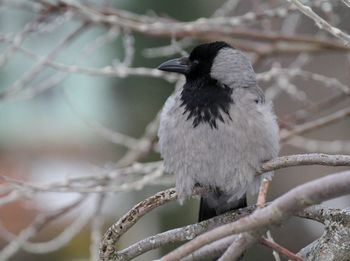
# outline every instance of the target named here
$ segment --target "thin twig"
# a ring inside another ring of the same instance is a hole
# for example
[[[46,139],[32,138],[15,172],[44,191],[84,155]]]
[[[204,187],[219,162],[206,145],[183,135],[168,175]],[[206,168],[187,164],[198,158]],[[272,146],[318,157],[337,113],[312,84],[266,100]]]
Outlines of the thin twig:
[[[41,72],[43,67],[51,60],[61,52],[67,45],[88,28],[86,23],[81,25],[62,40],[54,49],[50,51],[50,53],[43,58],[38,61],[29,71],[4,91],[0,93],[0,100],[8,98],[8,97],[18,93],[20,91]]]
[[[1,250],[0,255],[0,260],[6,260],[15,254],[22,246],[26,241],[33,237],[42,229],[51,222],[55,220],[81,204],[86,198],[85,197],[81,197],[73,203],[52,213],[38,215],[34,222],[25,229],[18,235],[16,239],[13,240]]]
[[[339,39],[343,42],[345,46],[350,46],[350,36],[339,29],[331,25],[325,20],[313,11],[310,7],[303,4],[300,1],[296,0],[288,0],[291,2],[305,15],[312,19],[316,24],[319,28],[327,31],[334,36]]]
[[[281,261],[281,258],[278,252],[274,250],[272,250],[272,253],[275,259],[275,261]],[[266,233],[267,239],[270,240],[270,241],[275,243],[274,239],[273,238],[270,230],[269,229]]]
[[[261,237],[259,241],[261,244],[274,250],[293,261],[303,261],[303,259],[280,245],[267,239],[263,237]]]
[[[290,130],[282,130],[280,134],[280,142],[284,142],[292,138],[293,136],[298,135],[304,134],[311,131],[331,124],[341,120],[350,116],[350,107],[345,107],[347,108],[341,109],[331,114],[321,118],[299,125],[297,125]]]
[[[267,194],[269,187],[269,180],[265,178],[264,178],[261,183],[259,191],[257,200],[257,204],[258,208],[262,208],[265,207]]]

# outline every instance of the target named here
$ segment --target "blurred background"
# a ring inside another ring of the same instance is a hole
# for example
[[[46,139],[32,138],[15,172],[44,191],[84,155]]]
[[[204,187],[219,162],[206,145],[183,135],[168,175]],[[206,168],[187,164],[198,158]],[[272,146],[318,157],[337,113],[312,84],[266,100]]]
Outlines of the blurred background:
[[[97,260],[99,238],[106,229],[139,201],[159,191],[173,186],[173,178],[167,174],[145,181],[145,177],[159,165],[156,137],[157,115],[167,97],[172,93],[176,84],[180,87],[183,79],[173,75],[161,73],[154,69],[163,61],[186,54],[198,43],[216,40],[224,40],[246,52],[253,64],[261,86],[265,90],[267,98],[273,100],[282,130],[292,129],[296,125],[333,114],[349,107],[350,59],[349,48],[345,47],[335,38],[318,28],[313,21],[303,15],[286,1],[271,0],[267,1],[198,1],[40,1],[2,0],[0,6],[0,260]],[[287,140],[283,144],[281,155],[312,152],[350,154],[350,119],[343,117],[327,125]],[[148,236],[197,221],[198,199],[190,199],[181,206],[176,202],[169,203],[147,215],[125,234],[118,244],[122,248]],[[293,252],[297,252],[322,234],[322,226],[315,222],[293,218],[282,226],[271,230],[275,240]],[[278,170],[271,184],[268,197],[272,200],[298,185],[345,168],[310,166]],[[304,1],[330,23],[350,33],[350,9],[344,1]],[[172,23],[193,21],[202,17],[216,19],[217,24],[199,25],[204,33],[179,33]],[[244,260],[273,260],[270,249],[257,245],[245,255]],[[117,174],[120,167],[135,166],[136,162],[156,162],[158,165],[135,171],[135,176]],[[148,252],[135,260],[152,260],[173,249],[175,245]],[[349,207],[349,196],[324,203],[333,207]],[[157,30],[156,22],[168,25],[169,33],[151,33]],[[255,196],[250,196],[249,203],[255,203]],[[129,188],[122,184],[135,184]]]

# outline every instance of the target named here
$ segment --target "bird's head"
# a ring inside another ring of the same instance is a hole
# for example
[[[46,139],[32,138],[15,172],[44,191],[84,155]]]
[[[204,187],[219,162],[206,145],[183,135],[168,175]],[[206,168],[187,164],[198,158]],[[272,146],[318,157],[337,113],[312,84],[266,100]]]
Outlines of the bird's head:
[[[193,127],[196,127],[203,123],[207,124],[212,128],[218,129],[218,122],[227,123],[232,120],[230,113],[231,104],[235,104],[234,89],[257,86],[255,74],[248,59],[243,53],[224,42],[214,42],[212,43],[202,44],[194,48],[188,57],[184,57],[168,61],[160,65],[158,69],[165,71],[183,74],[186,78],[186,82],[181,90],[181,105],[184,109],[187,119],[193,121]]]
[[[255,74],[248,58],[243,53],[224,42],[213,42],[196,46],[190,53],[189,57],[183,57],[165,62],[157,68],[160,70],[179,73],[185,75],[187,81],[197,81],[203,79],[212,79],[230,87],[244,87],[248,85],[256,83]]]

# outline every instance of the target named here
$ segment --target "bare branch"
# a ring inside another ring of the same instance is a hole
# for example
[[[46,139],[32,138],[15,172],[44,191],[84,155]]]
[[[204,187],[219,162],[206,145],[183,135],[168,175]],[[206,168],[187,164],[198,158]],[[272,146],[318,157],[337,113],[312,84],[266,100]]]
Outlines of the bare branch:
[[[196,224],[190,225],[180,228],[173,229],[144,239],[124,249],[117,252],[116,256],[116,260],[129,260],[134,258],[144,253],[153,249],[157,248],[176,242],[186,241],[190,240],[199,235],[221,224],[225,224],[231,222],[249,214],[256,208],[254,207],[249,207],[244,209],[233,212],[230,212]]]
[[[258,196],[257,203],[258,208],[262,208],[265,207],[267,194],[269,187],[269,180],[265,178],[264,178],[261,183]]]
[[[132,226],[144,215],[153,209],[177,198],[177,195],[175,189],[169,189],[165,191],[162,191],[147,199],[141,202],[135,206],[127,213],[116,223],[111,226],[107,231],[104,236],[100,246],[100,260],[111,260],[110,258],[115,257],[116,251],[114,245],[118,240],[122,234],[123,234]]]
[[[254,244],[260,236],[261,232],[261,231],[257,232],[246,232],[236,235],[232,243],[227,249],[224,253],[219,259],[219,261],[232,260],[240,259],[239,258],[242,254],[243,256],[244,251]],[[269,180],[268,180],[264,178],[261,183],[257,200],[257,208],[262,208],[264,207],[266,202],[266,198],[269,186]]]
[[[271,241],[263,237],[258,241],[261,243],[261,244],[270,248],[288,258],[291,260],[296,261],[302,261],[304,260],[300,257],[296,255],[287,249],[274,242]]]
[[[102,209],[104,204],[106,200],[106,194],[100,194],[97,199],[94,214],[92,221],[91,229],[91,233],[90,238],[91,236],[90,245],[90,261],[98,261],[99,259],[99,246],[102,236],[101,232],[104,219],[103,215],[102,214]]]
[[[326,208],[319,207],[315,207],[308,212],[310,213],[303,213],[306,218],[318,219],[325,224],[324,234],[318,239],[302,249],[298,254],[300,256],[308,260],[333,261],[344,261],[349,260],[350,256],[350,248],[349,244],[350,236],[350,213],[349,209],[338,210]]]
[[[219,240],[213,242],[213,243],[206,245],[199,249],[193,252],[189,255],[182,259],[180,260],[187,261],[200,261],[209,258],[216,258],[221,256],[233,242],[237,239],[237,235],[233,235],[233,236],[226,237]]]
[[[236,236],[233,242],[226,251],[218,260],[219,261],[224,261],[237,260],[243,255],[244,251],[254,244],[257,240],[257,238],[259,234],[256,235],[252,232],[244,232]],[[166,261],[166,256],[165,259]]]
[[[30,226],[29,226],[20,233],[15,240],[11,241],[8,245],[3,248],[0,253],[0,260],[6,260],[15,254],[23,245],[26,241],[33,237],[43,228],[48,224],[76,207],[82,203],[86,198],[82,197],[73,203],[52,213],[39,215]]]
[[[274,250],[273,249],[272,253],[275,259],[275,261],[281,261],[281,258],[278,252]],[[272,242],[275,243],[275,242],[269,229],[266,233],[267,239]]]
[[[295,126],[293,129],[289,130],[282,130],[280,134],[280,142],[284,142],[288,140],[294,136],[297,135],[303,134],[315,129],[329,125],[350,116],[350,107],[345,108],[337,111],[329,115],[303,124]]]
[[[230,224],[221,226],[199,236],[191,241],[165,256],[161,260],[165,261],[172,260],[177,260],[189,254],[204,245],[219,239],[230,235],[257,229],[271,225],[284,220],[294,213],[305,208],[305,207],[336,197],[350,193],[350,172],[344,172],[335,174],[298,186],[274,201],[270,205],[265,208],[256,210],[253,214]]]
[[[300,136],[296,136],[287,141],[287,144],[304,150],[310,152],[319,151],[317,152],[330,153],[346,153],[350,154],[350,141],[342,140],[325,141],[307,138]]]
[[[273,160],[267,162],[262,165],[261,172],[266,172],[279,169],[293,166],[310,165],[338,166],[349,166],[350,156],[348,155],[334,155],[320,154],[315,153],[311,154],[304,154],[285,156],[279,157]]]
[[[17,93],[21,90],[41,72],[42,68],[46,65],[48,61],[52,59],[57,55],[66,47],[68,43],[75,39],[81,33],[87,29],[87,24],[85,23],[80,26],[61,41],[46,57],[40,60],[22,77],[18,80],[11,86],[7,88],[4,92],[0,93],[0,99],[5,99],[9,96],[11,96]]]
[[[339,29],[331,25],[317,14],[309,7],[305,5],[303,5],[300,1],[296,0],[288,0],[291,2],[305,15],[312,19],[316,24],[319,28],[327,31],[331,34],[337,38],[339,38],[343,42],[345,46],[350,46],[350,36]]]
[[[263,32],[265,33],[249,30],[239,30],[234,28],[247,19],[250,21],[255,21],[255,13],[253,19],[251,13],[241,17],[227,17],[201,18],[192,22],[174,22],[173,20],[140,16],[133,14],[131,18],[129,12],[127,16],[121,15],[120,11],[109,9],[106,13],[106,10],[98,10],[91,6],[83,5],[75,1],[71,1],[66,0],[61,7],[68,8],[76,13],[76,18],[93,23],[104,24],[111,26],[118,26],[127,29],[131,32],[135,32],[155,37],[186,37],[188,36],[200,39],[208,39],[214,40],[219,38],[223,39],[226,37],[241,38],[251,40],[253,39],[262,41],[283,42],[289,42],[309,45],[309,50],[335,49],[342,50],[346,50],[349,48],[323,39],[316,39],[315,37],[299,36],[278,35],[271,33]],[[283,50],[283,46],[275,46],[266,52],[275,53],[280,47],[282,52],[298,51],[289,47]],[[288,12],[277,10],[276,12],[270,11],[262,15],[262,17],[280,15],[285,16]],[[247,50],[247,45],[242,45],[243,50]],[[232,42],[232,38],[226,40]],[[258,53],[260,51],[254,50]]]

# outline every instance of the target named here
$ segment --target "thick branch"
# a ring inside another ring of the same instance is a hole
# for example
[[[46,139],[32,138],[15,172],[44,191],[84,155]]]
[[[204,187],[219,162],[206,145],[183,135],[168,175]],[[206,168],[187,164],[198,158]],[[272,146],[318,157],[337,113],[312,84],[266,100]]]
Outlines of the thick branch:
[[[100,256],[101,260],[114,260],[117,252],[115,248],[115,243],[119,240],[120,236],[124,233],[140,219],[144,215],[155,208],[177,198],[175,189],[168,189],[168,190],[160,192],[153,196],[143,201],[134,207],[122,218],[108,229],[102,240],[100,248]],[[295,155],[280,157],[263,164],[260,173],[262,173],[286,167],[302,165],[315,165],[338,166],[350,166],[350,156],[344,155],[309,154],[299,155]]]
[[[173,188],[160,192],[144,200],[136,205],[114,224],[110,227],[104,235],[100,247],[100,260],[114,260],[116,256],[115,244],[124,233],[130,228],[143,216],[155,208],[160,206],[170,201],[177,199],[176,189]],[[207,190],[201,188],[195,189],[195,194],[200,194]]]
[[[331,175],[302,185],[290,191],[277,199],[265,208],[256,210],[252,215],[243,218],[233,223],[219,227],[198,237],[165,256],[161,260],[165,261],[174,260],[178,260],[203,246],[221,238],[234,234],[263,228],[286,219],[294,213],[303,209],[308,206],[336,197],[350,193],[350,171]]]
[[[247,208],[232,212],[229,212],[224,214],[202,222],[190,225],[180,228],[173,229],[144,239],[122,250],[117,252],[116,259],[119,260],[129,260],[144,253],[157,248],[176,242],[187,241],[199,235],[216,227],[220,224],[226,224],[233,221],[237,220],[242,217],[252,213],[255,208],[256,207],[252,206]]]
[[[309,261],[345,261],[350,260],[350,209],[344,209],[343,210],[337,209],[331,209],[320,207],[315,207],[306,216],[308,219],[311,216],[318,219],[325,224],[325,229],[323,235],[318,239],[302,249],[298,254],[300,256]]]

